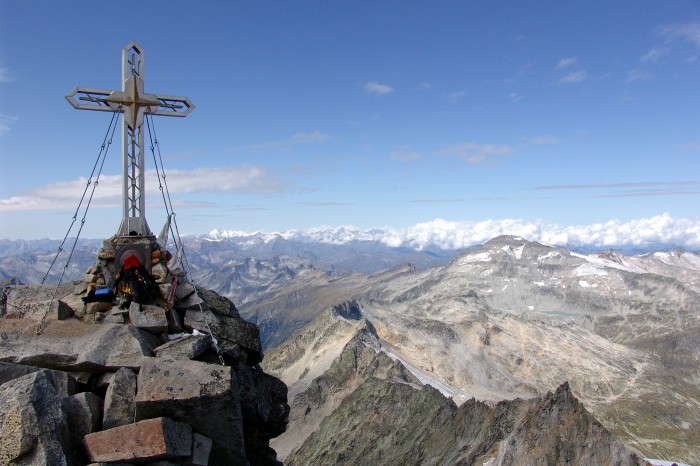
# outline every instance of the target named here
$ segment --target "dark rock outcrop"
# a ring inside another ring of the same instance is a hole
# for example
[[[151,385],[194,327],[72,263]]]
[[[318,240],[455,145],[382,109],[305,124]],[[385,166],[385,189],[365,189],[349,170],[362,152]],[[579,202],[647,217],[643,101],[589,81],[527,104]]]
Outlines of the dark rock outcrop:
[[[514,465],[537,465],[546,464],[569,465],[589,464],[642,465],[648,464],[611,434],[588,413],[571,392],[567,383],[540,399],[504,401],[492,407],[472,399],[459,408],[429,385],[417,390],[407,385],[374,378],[370,378],[342,403],[286,462],[289,466],[312,464],[401,464],[405,465],[448,464],[480,465],[485,464]]]

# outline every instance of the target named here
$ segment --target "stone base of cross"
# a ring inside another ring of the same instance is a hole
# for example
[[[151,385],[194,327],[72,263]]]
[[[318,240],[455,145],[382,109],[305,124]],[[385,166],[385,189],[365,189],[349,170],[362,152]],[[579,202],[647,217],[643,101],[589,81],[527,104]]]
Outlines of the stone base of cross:
[[[123,217],[117,236],[135,236],[152,235],[145,216],[145,179],[144,156],[144,134],[143,130],[144,114],[167,116],[185,117],[195,108],[188,98],[144,93],[144,52],[138,44],[132,41],[122,50],[122,73],[123,83],[121,91],[76,87],[65,97],[74,108],[81,109],[122,113],[122,133]]]

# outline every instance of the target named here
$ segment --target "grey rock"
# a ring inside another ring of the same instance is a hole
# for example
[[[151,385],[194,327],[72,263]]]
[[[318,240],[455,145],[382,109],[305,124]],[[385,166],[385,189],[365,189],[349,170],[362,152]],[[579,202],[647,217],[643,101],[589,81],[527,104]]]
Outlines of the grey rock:
[[[105,395],[104,406],[103,428],[108,429],[134,422],[135,414],[135,406],[134,399],[136,395],[137,383],[136,374],[130,369],[123,367],[118,370],[114,375],[111,382],[108,387]]]
[[[289,406],[287,402],[287,387],[280,380],[265,373],[258,368],[245,365],[239,365],[237,372],[240,391],[241,408],[244,419],[244,427],[246,434],[246,455],[252,464],[263,464],[276,461],[276,454],[269,446],[269,440],[282,434],[287,427],[289,412]]]
[[[150,305],[145,305],[136,303],[132,303],[129,310],[129,317],[132,325],[134,326],[155,334],[160,334],[168,331],[168,325],[164,309],[158,306]]]
[[[66,415],[62,407],[62,399],[72,394],[69,389],[72,380],[67,374],[46,370],[41,370],[7,382],[0,387],[0,455],[0,464],[51,465],[74,465],[75,460],[71,447]]]
[[[178,280],[175,296],[177,300],[182,300],[195,293],[195,289],[193,285],[188,281],[183,278]]]
[[[78,371],[86,371],[100,373],[122,367],[139,368],[143,357],[153,356],[153,350],[159,343],[158,338],[143,330],[129,326],[114,324],[89,324],[72,319],[64,321],[46,321],[41,335],[35,335],[33,327],[17,326],[6,320],[0,320],[0,330],[3,334],[1,360],[8,362],[18,363],[61,370]]]
[[[103,313],[111,311],[112,307],[113,307],[111,303],[105,302],[91,302],[86,305],[86,314],[90,315],[97,313]]]
[[[190,360],[195,358],[211,347],[212,343],[210,335],[193,335],[176,339],[169,342],[154,349],[155,356],[159,358],[164,358]]]
[[[108,314],[104,314],[104,316],[101,320],[102,323],[123,324],[125,323],[125,320],[124,315],[120,314],[114,314],[110,313]]]
[[[16,364],[5,362],[0,362],[0,385],[1,385],[9,381],[40,370],[40,368],[20,364]]]
[[[166,278],[169,274],[167,267],[163,264],[161,263],[157,263],[159,264],[154,265],[151,270],[151,274],[155,280],[160,281]]]
[[[96,395],[90,392],[82,392],[63,399],[63,405],[67,415],[68,424],[72,445],[77,449],[82,449],[82,439],[86,435],[99,430],[101,426],[103,405],[103,400]]]
[[[188,310],[200,309],[200,307],[206,308],[205,303],[196,293],[192,293],[186,297],[175,302],[174,308],[181,311]]]
[[[258,327],[240,318],[222,316],[209,311],[200,312],[188,310],[185,315],[185,327],[196,329],[207,334],[210,328],[222,351],[235,350],[235,345],[239,345],[247,351],[249,365],[254,365],[262,361],[263,356],[261,347],[259,331]]]
[[[195,431],[213,439],[212,458],[213,464],[245,464],[246,460],[243,429],[243,420],[240,408],[239,390],[235,375],[230,367],[220,366],[194,361],[174,361],[166,359],[152,358],[143,363],[138,376],[138,391],[135,399],[137,420],[159,417],[168,417],[174,420],[190,423]]]
[[[195,466],[207,466],[209,463],[209,458],[212,447],[212,440],[205,436],[195,433],[193,434],[192,453],[190,463]]]
[[[76,361],[76,365],[95,369],[96,373],[106,370],[116,370],[122,367],[127,367],[137,371],[144,359],[152,356],[152,351],[158,344],[158,339],[149,333],[130,326],[114,324],[104,324],[99,327],[108,327],[108,331],[103,334],[99,341],[95,343],[92,349],[80,354]]]
[[[52,309],[52,313],[54,313],[56,319],[61,320],[65,320],[74,316],[75,312],[68,303],[63,300],[59,299],[54,304]]]
[[[97,378],[97,379],[95,387],[98,388],[104,388],[109,386],[112,382],[114,378],[115,374],[111,372],[106,372],[102,374]]]
[[[202,288],[198,290],[200,298],[208,305],[208,309],[217,314],[222,316],[238,318],[240,317],[238,310],[233,302],[228,298],[220,295],[214,291]]]

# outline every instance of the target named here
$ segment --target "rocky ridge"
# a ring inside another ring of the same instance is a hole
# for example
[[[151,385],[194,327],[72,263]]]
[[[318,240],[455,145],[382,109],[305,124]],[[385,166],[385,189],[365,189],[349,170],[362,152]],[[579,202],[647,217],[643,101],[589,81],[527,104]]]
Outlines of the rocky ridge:
[[[409,273],[390,273],[371,284],[343,307],[359,309],[360,319],[341,317],[337,311],[327,311],[281,346],[268,351],[264,367],[290,385],[290,426],[314,410],[322,416],[334,411],[342,403],[343,390],[318,392],[328,394],[326,407],[319,409],[306,401],[312,393],[305,393],[341,357],[321,358],[322,354],[339,355],[358,342],[355,336],[363,332],[362,344],[400,363],[421,383],[431,385],[460,406],[474,397],[491,405],[502,400],[541,398],[567,380],[571,390],[599,421],[627,444],[653,458],[671,458],[693,464],[700,460],[700,392],[697,385],[697,346],[692,345],[700,333],[700,301],[693,284],[700,275],[696,255],[687,253],[659,253],[631,258],[608,253],[583,256],[513,237],[502,237],[455,257],[447,266]],[[308,438],[303,436],[281,448],[275,443],[291,439],[290,431],[272,442],[282,452],[294,452]]]
[[[471,399],[459,406],[430,385],[425,385],[400,362],[381,349],[382,343],[370,323],[356,312],[360,309],[355,301],[329,310],[310,325],[313,330],[301,334],[272,353],[267,365],[271,372],[285,371],[281,361],[293,363],[288,368],[297,373],[299,367],[318,360],[317,355],[332,341],[350,333],[352,337],[344,344],[342,351],[330,364],[321,368],[322,375],[314,376],[302,371],[297,382],[291,384],[290,396],[293,400],[289,430],[273,441],[274,446],[289,465],[322,464],[579,464],[602,464],[641,465],[647,463],[593,418],[576,398],[567,383],[540,398],[506,401],[490,404]],[[306,345],[315,348],[303,355],[297,349]]]
[[[6,407],[0,415],[0,464],[82,465],[91,463],[150,464],[279,464],[268,440],[285,431],[288,413],[287,388],[280,380],[263,372],[258,364],[263,358],[258,328],[242,319],[232,301],[208,290],[197,290],[153,237],[114,237],[105,241],[94,264],[89,267],[85,279],[56,287],[11,285],[4,288],[0,318],[0,404]],[[118,275],[125,249],[136,255],[158,287],[159,296],[147,304],[136,302],[120,291]],[[97,290],[117,290],[114,297],[95,300]]]

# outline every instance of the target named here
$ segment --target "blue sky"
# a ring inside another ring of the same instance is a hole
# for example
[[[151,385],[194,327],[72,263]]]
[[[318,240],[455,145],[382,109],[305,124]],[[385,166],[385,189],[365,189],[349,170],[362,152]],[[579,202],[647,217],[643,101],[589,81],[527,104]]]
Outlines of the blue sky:
[[[135,39],[145,50],[145,92],[188,96],[197,108],[185,119],[156,117],[155,125],[181,232],[203,234],[215,228],[246,231],[278,231],[316,227],[320,225],[405,228],[439,219],[456,222],[494,221],[579,226],[599,224],[638,225],[640,219],[660,219],[666,229],[684,228],[699,243],[700,153],[700,3],[693,1],[447,1],[355,2],[309,1],[232,2],[22,1],[0,0],[0,238],[64,237],[109,124],[110,113],[75,111],[63,97],[76,86],[121,89],[121,48]],[[116,137],[82,235],[99,238],[116,233],[121,217],[120,179],[121,146]],[[148,197],[147,217],[152,229],[159,230],[164,216],[158,191]]]

